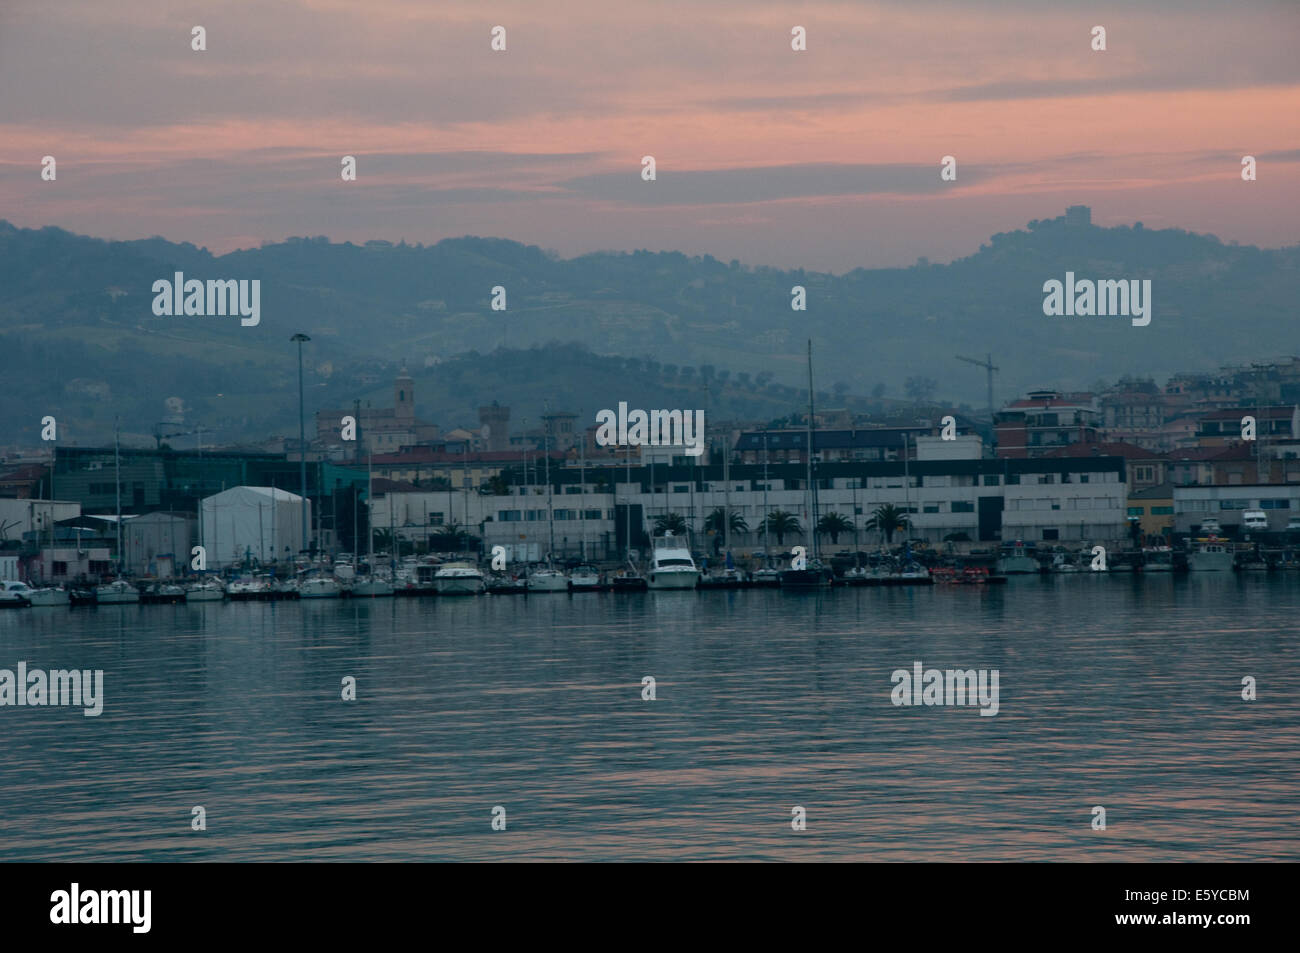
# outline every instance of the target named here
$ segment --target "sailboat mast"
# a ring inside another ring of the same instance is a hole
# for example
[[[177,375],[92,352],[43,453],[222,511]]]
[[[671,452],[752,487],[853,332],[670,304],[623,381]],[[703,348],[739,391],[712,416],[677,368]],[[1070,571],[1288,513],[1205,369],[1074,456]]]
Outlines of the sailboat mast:
[[[810,515],[810,530],[814,557],[819,556],[818,535],[816,530],[817,520],[817,490],[813,478],[813,465],[815,417],[812,362],[812,342],[809,338],[807,350],[809,392],[809,406],[807,428],[807,480],[811,502]]]
[[[123,563],[122,520],[121,497],[120,462],[119,418],[115,418],[115,473],[117,549],[118,567],[118,575],[121,575]]]
[[[373,481],[372,477],[373,449],[371,449],[368,455],[367,481],[368,543],[367,553],[369,570],[372,574],[374,570],[373,531]]]
[[[548,565],[553,562],[554,546],[554,535],[553,504],[549,472],[549,451],[548,436],[545,423],[543,429],[543,451],[545,460],[544,467],[546,486],[549,536]]]
[[[771,566],[771,558],[769,542],[770,514],[768,499],[769,480],[768,475],[768,430],[765,424],[764,432],[763,478],[764,482],[764,497],[763,508],[764,514],[763,535],[765,562],[767,566]]]

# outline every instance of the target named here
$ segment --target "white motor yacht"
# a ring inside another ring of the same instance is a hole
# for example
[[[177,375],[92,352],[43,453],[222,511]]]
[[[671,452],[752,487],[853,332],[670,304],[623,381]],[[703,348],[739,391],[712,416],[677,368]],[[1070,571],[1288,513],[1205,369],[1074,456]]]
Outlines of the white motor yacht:
[[[0,582],[0,606],[17,607],[26,607],[30,605],[30,596],[31,590],[25,582],[11,580]]]
[[[648,588],[656,590],[681,589],[696,589],[701,574],[694,561],[687,543],[674,535],[672,531],[666,531],[663,536],[655,538],[647,580]]]
[[[434,575],[434,585],[439,595],[477,595],[485,592],[486,584],[483,573],[472,563],[465,561],[444,563]]]

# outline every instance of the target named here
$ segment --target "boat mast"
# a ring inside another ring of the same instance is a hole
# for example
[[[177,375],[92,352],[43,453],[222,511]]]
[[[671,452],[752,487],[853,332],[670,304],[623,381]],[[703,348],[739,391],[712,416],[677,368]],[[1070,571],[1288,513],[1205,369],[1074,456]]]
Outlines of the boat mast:
[[[121,484],[120,477],[120,455],[119,418],[115,416],[115,473],[117,549],[118,567],[118,575],[121,575],[123,563],[122,538]]]
[[[764,512],[763,523],[763,535],[765,560],[766,566],[771,567],[771,558],[769,542],[770,514],[768,499],[769,480],[768,473],[768,430],[765,424],[763,436],[764,440],[763,468],[764,490],[764,499],[763,508]]]
[[[724,431],[723,444],[724,457],[723,466],[724,492],[723,525],[724,554],[729,554],[730,550],[729,531],[730,517],[729,497],[730,491],[729,462],[729,436]]]
[[[581,558],[584,564],[587,560],[585,514],[585,429],[580,438],[580,518],[581,542]],[[582,413],[580,408],[578,419],[582,420]]]
[[[811,534],[814,559],[819,556],[818,535],[816,530],[817,512],[817,496],[816,487],[813,480],[814,424],[815,409],[814,404],[812,361],[812,342],[809,338],[807,350],[809,393],[809,407],[807,429],[807,478],[811,503],[809,530]]]
[[[373,449],[370,449],[368,456],[367,483],[368,533],[368,568],[373,578],[374,568],[373,533],[373,484],[372,477]]]
[[[549,548],[547,558],[548,566],[553,568],[554,538],[553,502],[549,474],[549,450],[547,424],[544,417],[543,436],[543,450],[545,461],[545,476],[547,496],[547,503],[549,538]]]

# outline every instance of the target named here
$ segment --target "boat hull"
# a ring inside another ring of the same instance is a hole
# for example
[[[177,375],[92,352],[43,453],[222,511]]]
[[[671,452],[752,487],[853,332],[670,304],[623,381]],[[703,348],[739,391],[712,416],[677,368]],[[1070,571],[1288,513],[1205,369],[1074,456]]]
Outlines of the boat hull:
[[[186,596],[186,602],[202,602],[223,601],[225,597],[225,591],[215,588],[197,588],[187,591]]]
[[[439,596],[478,595],[484,592],[486,587],[483,579],[471,577],[458,577],[448,578],[444,577],[435,580],[435,585]]]
[[[540,576],[534,575],[528,577],[527,588],[530,593],[553,592],[567,592],[569,588],[568,581],[564,576],[560,575],[555,576],[547,575]]]
[[[1233,554],[1228,552],[1193,552],[1188,555],[1189,569],[1193,571],[1230,571],[1233,567]]]
[[[58,589],[40,589],[31,591],[28,597],[31,607],[57,607],[68,606],[72,603],[69,591]]]
[[[647,587],[652,590],[687,590],[696,588],[701,575],[700,571],[695,569],[674,571],[660,569],[651,571],[647,579]]]

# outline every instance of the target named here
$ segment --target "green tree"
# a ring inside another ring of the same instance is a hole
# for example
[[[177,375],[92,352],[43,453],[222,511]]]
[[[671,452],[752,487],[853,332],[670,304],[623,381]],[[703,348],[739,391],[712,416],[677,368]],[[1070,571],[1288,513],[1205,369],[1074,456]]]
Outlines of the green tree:
[[[878,530],[884,535],[886,544],[891,544],[894,532],[903,530],[910,526],[910,520],[908,516],[902,509],[891,504],[884,504],[876,508],[872,516],[865,524],[865,528],[869,529]]]
[[[838,536],[842,533],[853,532],[853,522],[841,514],[832,512],[826,514],[819,519],[816,529],[819,534],[829,535],[833,544],[838,544]]]
[[[770,512],[765,521],[765,534],[775,534],[778,539],[778,545],[783,546],[785,534],[801,533],[802,529],[797,518],[791,513],[784,511],[777,510]]]

